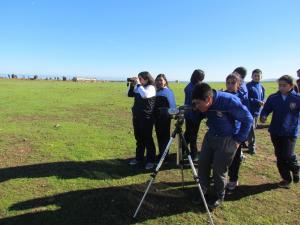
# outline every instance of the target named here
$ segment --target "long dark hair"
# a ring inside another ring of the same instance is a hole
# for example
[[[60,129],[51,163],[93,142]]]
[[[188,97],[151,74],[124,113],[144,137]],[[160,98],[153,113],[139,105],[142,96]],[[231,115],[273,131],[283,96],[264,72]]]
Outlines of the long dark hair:
[[[149,72],[147,71],[142,71],[144,72],[140,72],[138,75],[138,76],[143,78],[143,79],[148,81],[147,84],[148,85],[155,85],[155,82],[153,78]]]
[[[190,81],[193,85],[197,84],[198,82],[202,82],[204,80],[205,74],[203,70],[197,69],[195,70],[194,70],[191,76]]]
[[[168,82],[166,77],[165,74],[158,74],[156,78],[155,77],[155,81],[159,79],[159,78],[163,78],[165,80],[167,88],[168,86]]]

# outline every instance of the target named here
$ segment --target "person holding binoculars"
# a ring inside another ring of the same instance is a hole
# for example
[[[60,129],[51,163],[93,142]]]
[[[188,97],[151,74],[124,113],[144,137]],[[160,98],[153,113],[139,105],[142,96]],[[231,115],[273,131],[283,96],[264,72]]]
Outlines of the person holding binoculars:
[[[129,162],[130,165],[136,165],[142,163],[144,159],[145,148],[146,150],[146,162],[145,169],[149,170],[153,168],[155,159],[155,147],[152,135],[152,133],[154,122],[153,112],[155,104],[156,90],[154,86],[155,82],[150,73],[146,71],[139,73],[137,77],[127,79],[130,83],[130,85],[128,93],[128,97],[134,97],[134,103],[132,109],[133,122],[134,134],[136,141],[136,157]]]

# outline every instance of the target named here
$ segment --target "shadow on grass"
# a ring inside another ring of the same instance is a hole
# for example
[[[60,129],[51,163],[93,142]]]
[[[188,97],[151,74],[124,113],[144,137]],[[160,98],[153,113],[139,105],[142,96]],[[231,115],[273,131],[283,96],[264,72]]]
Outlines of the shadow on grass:
[[[96,179],[119,179],[128,176],[132,176],[145,173],[150,173],[151,171],[144,169],[143,165],[131,166],[128,165],[129,159],[112,159],[110,160],[86,161],[75,161],[55,162],[39,164],[27,165],[15,167],[5,168],[0,168],[0,182],[3,182],[7,180],[19,178],[34,178],[54,176],[64,179],[69,179],[81,177],[81,178]],[[175,155],[171,155],[170,163],[164,163],[160,170],[167,170],[175,168],[178,168],[175,163]]]
[[[18,203],[11,206],[9,210],[19,211],[22,210],[30,210],[30,212],[12,217],[4,218],[0,219],[0,224],[11,225],[21,225],[28,224],[32,225],[39,224],[47,225],[58,224],[62,225],[113,224],[119,224],[126,225],[144,221],[160,217],[174,215],[186,212],[198,212],[205,220],[207,216],[203,207],[192,204],[190,197],[195,195],[195,188],[191,187],[186,188],[184,192],[180,189],[181,183],[155,183],[155,189],[151,188],[138,214],[137,219],[133,219],[132,216],[143,194],[146,185],[142,184],[114,187],[74,191],[43,198],[34,199]],[[47,206],[57,206],[56,210],[49,210],[49,207],[45,210]]]
[[[62,225],[111,224],[119,224],[126,225],[144,222],[153,219],[166,217],[183,213],[190,212],[198,213],[203,219],[203,221],[207,219],[207,215],[203,206],[193,204],[192,199],[198,194],[198,189],[194,186],[187,186],[183,192],[181,186],[181,182],[173,183],[160,182],[153,185],[148,194],[142,206],[136,219],[131,218],[134,213],[143,194],[147,184],[140,184],[84,190],[73,191],[42,198],[33,199],[12,205],[9,210],[21,214],[15,216],[0,219],[0,225],[21,225],[25,224],[36,225],[40,224],[47,225],[58,224]],[[257,194],[277,188],[277,184],[269,184],[251,185],[242,185],[232,194],[226,196],[226,201],[235,201],[248,196]],[[166,219],[162,219],[164,224]],[[187,185],[194,183],[190,182]]]
[[[235,191],[230,193],[231,192],[226,193],[226,197],[225,200],[228,201],[235,201],[240,200],[240,199],[245,197],[254,195],[275,189],[279,188],[278,185],[278,183],[263,183],[265,184],[253,185],[239,185]]]

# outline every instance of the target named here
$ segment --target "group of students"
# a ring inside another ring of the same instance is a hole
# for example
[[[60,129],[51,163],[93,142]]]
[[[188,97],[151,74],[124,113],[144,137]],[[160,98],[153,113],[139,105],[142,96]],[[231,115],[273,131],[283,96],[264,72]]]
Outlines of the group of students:
[[[164,74],[158,74],[154,81],[149,72],[141,72],[138,75],[130,85],[128,92],[128,97],[134,97],[134,103],[132,109],[134,134],[136,141],[136,157],[128,164],[133,165],[144,163],[145,149],[146,151],[146,160],[145,169],[153,169],[155,161],[159,160],[167,145],[170,138],[170,133],[171,119],[167,113],[163,113],[160,109],[165,108],[176,108],[176,101],[173,91],[169,88],[167,79]],[[193,160],[197,160],[197,137],[201,120],[202,118],[200,113],[195,111],[185,113],[185,123],[186,127],[184,135],[187,144],[190,144],[191,154]],[[192,92],[194,85],[195,85],[203,80],[205,75],[203,71],[197,68],[192,74],[189,83],[184,90],[185,94],[185,105],[192,106]],[[156,157],[156,151],[152,135],[153,125],[155,128],[159,151],[159,153]],[[165,159],[168,160],[168,155]]]
[[[203,82],[205,75],[202,70],[195,70],[191,77],[191,82],[185,87],[185,104],[193,106],[194,111],[185,114],[186,127],[184,136],[191,149],[191,154],[194,160],[198,160],[198,176],[203,191],[207,198],[210,209],[216,208],[223,202],[226,189],[232,191],[237,187],[239,170],[241,163],[243,142],[248,141],[249,153],[256,154],[255,129],[259,118],[263,124],[271,112],[272,119],[269,127],[269,131],[277,160],[277,166],[282,179],[278,185],[283,188],[289,188],[292,181],[299,183],[299,167],[296,155],[294,151],[298,132],[300,105],[300,96],[298,92],[300,85],[300,70],[296,71],[299,78],[295,86],[292,76],[284,75],[278,79],[278,91],[270,95],[265,102],[265,89],[260,82],[262,75],[262,71],[258,69],[252,71],[252,81],[246,84],[244,80],[247,72],[244,67],[239,67],[226,77],[226,90],[213,90],[208,84]],[[131,166],[143,162],[145,148],[147,149],[146,160],[146,169],[152,169],[155,161],[155,147],[152,136],[152,130],[155,123],[160,153],[161,154],[166,146],[170,135],[170,120],[167,116],[162,117],[159,112],[159,107],[176,107],[174,93],[169,89],[166,77],[160,73],[154,81],[148,72],[141,72],[129,88],[128,96],[136,98],[132,107],[134,132],[136,141],[136,158],[130,161]],[[198,157],[197,144],[197,135],[200,123],[203,118],[207,119],[208,130],[204,136],[202,146]],[[208,195],[210,183],[213,179],[214,185],[213,194]],[[226,177],[228,171],[229,183]]]
[[[132,108],[133,122],[134,134],[136,141],[136,157],[128,164],[133,165],[144,163],[145,148],[146,150],[146,161],[145,170],[153,169],[155,161],[160,158],[170,138],[170,130],[171,120],[167,114],[161,114],[159,108],[176,108],[176,101],[172,90],[168,88],[168,82],[164,74],[159,74],[154,81],[150,73],[145,71],[138,74],[138,77],[134,78],[134,82],[131,82],[128,92],[128,97],[134,97],[134,103]],[[157,140],[159,147],[159,154],[156,158],[155,146],[152,135],[153,127],[154,125],[157,136]]]

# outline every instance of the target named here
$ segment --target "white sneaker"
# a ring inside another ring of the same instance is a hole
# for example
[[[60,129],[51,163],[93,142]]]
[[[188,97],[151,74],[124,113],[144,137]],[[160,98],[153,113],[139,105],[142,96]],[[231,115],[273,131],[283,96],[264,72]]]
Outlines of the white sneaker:
[[[136,165],[140,163],[141,162],[135,159],[132,159],[129,163],[129,165],[134,166],[132,165]]]
[[[241,162],[245,161],[246,159],[246,157],[243,153],[242,151],[241,154],[240,158]]]
[[[230,191],[231,191],[235,190],[238,185],[238,181],[234,181],[232,182],[228,182],[226,186],[226,189]]]
[[[146,170],[150,170],[154,168],[154,163],[147,163],[145,167]]]

